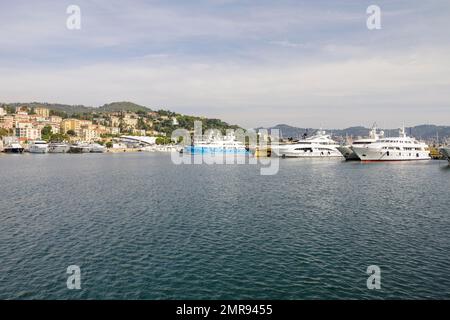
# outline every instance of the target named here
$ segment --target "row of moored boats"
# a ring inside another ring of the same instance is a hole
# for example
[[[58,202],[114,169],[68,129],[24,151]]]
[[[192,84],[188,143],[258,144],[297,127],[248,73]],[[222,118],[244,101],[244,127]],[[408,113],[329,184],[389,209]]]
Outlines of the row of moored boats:
[[[96,143],[79,143],[75,144],[57,143],[48,143],[45,141],[35,141],[30,143],[27,148],[18,143],[11,143],[4,147],[4,153],[22,153],[26,151],[33,153],[43,154],[46,153],[102,153],[106,152],[106,147]]]
[[[408,137],[404,127],[400,128],[398,137],[385,137],[383,131],[378,131],[376,127],[372,127],[368,138],[359,139],[348,145],[340,145],[322,130],[315,135],[292,144],[281,145],[273,150],[278,156],[285,157],[343,157],[347,160],[370,161],[401,161],[424,160],[431,160],[430,147],[425,143],[419,141],[412,137]],[[450,147],[441,148],[441,152],[450,162]]]
[[[324,131],[320,130],[312,136],[301,139],[292,143],[281,144],[276,146],[272,145],[271,150],[273,155],[285,158],[340,158],[344,157],[347,160],[354,160],[367,162],[372,161],[396,161],[431,160],[430,147],[425,143],[419,141],[412,137],[407,136],[404,127],[400,128],[398,137],[385,137],[383,131],[379,131],[375,126],[370,131],[369,136],[365,138],[356,140],[347,145],[341,145],[332,139],[332,137]],[[186,147],[183,151],[187,153],[198,154],[224,153],[241,154],[245,154],[250,152],[249,148],[232,137],[227,137],[224,139],[216,139],[209,137],[205,139],[198,140],[191,146]],[[442,153],[450,162],[450,147],[440,149]]]

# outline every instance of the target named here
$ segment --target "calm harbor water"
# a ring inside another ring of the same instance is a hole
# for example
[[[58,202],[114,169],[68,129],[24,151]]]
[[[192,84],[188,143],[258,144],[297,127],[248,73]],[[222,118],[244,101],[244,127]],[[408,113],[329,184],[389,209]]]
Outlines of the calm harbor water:
[[[396,163],[365,164],[335,160],[281,160],[279,174],[262,177],[256,165],[172,165],[169,155],[150,153],[128,154],[42,155],[0,155],[0,299],[327,299],[450,298],[450,170],[446,162]],[[81,268],[82,290],[67,290],[66,267],[78,264]],[[366,269],[370,264],[381,267],[381,290],[368,290]]]

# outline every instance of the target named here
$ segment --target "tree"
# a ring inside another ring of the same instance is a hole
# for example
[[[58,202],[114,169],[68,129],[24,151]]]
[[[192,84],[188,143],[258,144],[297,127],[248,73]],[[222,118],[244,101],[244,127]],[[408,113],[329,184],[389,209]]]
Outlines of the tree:
[[[43,139],[48,141],[50,138],[52,134],[52,127],[48,125],[47,125],[41,130],[41,134]]]
[[[150,128],[145,122],[143,118],[139,118],[138,121],[136,128],[140,130],[144,130],[148,131]]]
[[[171,144],[172,142],[171,138],[169,137],[157,137],[155,143],[156,141],[156,144],[160,145],[167,144]]]
[[[1,128],[0,129],[0,138],[6,136],[10,135],[9,134],[9,131],[7,129]]]
[[[54,110],[50,110],[50,116],[58,116],[64,119],[68,117],[67,113],[63,111]]]
[[[67,136],[68,135],[73,137],[76,136],[76,132],[73,130],[68,130],[67,132]]]
[[[59,142],[68,141],[69,139],[68,135],[63,134],[59,133],[55,134],[52,134],[50,137],[49,141],[52,142]]]

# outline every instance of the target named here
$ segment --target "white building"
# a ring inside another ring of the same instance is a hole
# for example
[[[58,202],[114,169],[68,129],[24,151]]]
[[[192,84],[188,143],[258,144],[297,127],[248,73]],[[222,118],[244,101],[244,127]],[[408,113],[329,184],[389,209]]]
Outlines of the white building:
[[[7,113],[4,108],[0,107],[0,116],[5,116]]]
[[[90,142],[98,139],[99,137],[98,131],[90,129],[86,128],[87,129],[81,129],[81,138],[83,141]]]
[[[31,123],[23,122],[19,122],[17,123],[16,124],[16,135],[19,139],[28,140],[37,140],[41,139],[41,131],[33,126]]]

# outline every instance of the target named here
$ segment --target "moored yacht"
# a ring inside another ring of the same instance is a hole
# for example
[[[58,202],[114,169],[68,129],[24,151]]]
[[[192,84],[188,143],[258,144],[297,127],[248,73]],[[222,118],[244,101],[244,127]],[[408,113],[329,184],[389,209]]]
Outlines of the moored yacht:
[[[70,153],[88,153],[91,151],[91,147],[87,144],[81,143],[76,143],[78,144],[71,145],[70,148]]]
[[[382,131],[378,134],[377,129],[375,126],[370,130],[369,137],[367,138],[359,139],[354,141],[351,145],[344,145],[337,147],[337,148],[347,161],[351,161],[355,160],[356,161],[360,160],[360,159],[357,154],[353,151],[353,146],[359,146],[368,145],[373,143],[377,141],[384,136],[384,132]]]
[[[48,151],[48,143],[45,141],[35,140],[37,141],[33,141],[29,146],[28,151],[31,153],[38,153],[40,154],[49,152]]]
[[[281,157],[315,158],[342,158],[341,154],[337,148],[339,146],[325,131],[319,130],[316,134],[312,136],[299,141],[293,144],[280,145],[276,148],[272,148],[272,151],[277,155]]]
[[[92,153],[102,153],[106,152],[106,147],[101,145],[97,143],[93,143],[89,145],[91,154]]]
[[[380,139],[377,141],[367,145],[357,146],[352,146],[352,149],[362,161],[397,161],[420,160],[431,160],[429,146],[424,143],[420,142],[413,138],[406,135],[404,126],[399,130],[399,137],[385,138]]]
[[[187,153],[194,154],[238,154],[245,155],[250,153],[242,141],[237,141],[234,135],[228,135],[224,137],[215,137],[211,136],[205,139],[196,140],[192,146],[186,146],[182,151]],[[178,150],[172,147],[166,151],[175,151]]]
[[[24,147],[19,143],[10,143],[5,146],[3,151],[6,153],[23,153],[24,151]]]
[[[444,147],[440,149],[440,153],[449,161],[450,164],[450,146],[446,147]]]
[[[51,153],[67,153],[70,151],[70,147],[68,144],[64,143],[50,143],[48,147],[48,152]]]

